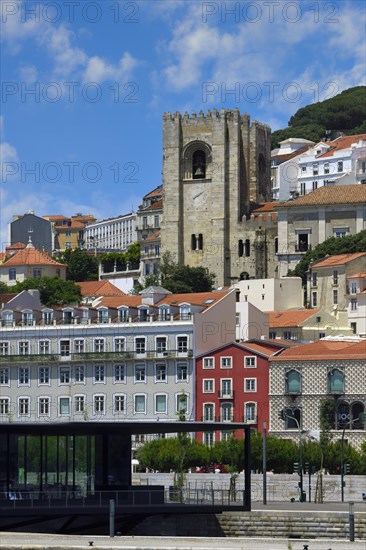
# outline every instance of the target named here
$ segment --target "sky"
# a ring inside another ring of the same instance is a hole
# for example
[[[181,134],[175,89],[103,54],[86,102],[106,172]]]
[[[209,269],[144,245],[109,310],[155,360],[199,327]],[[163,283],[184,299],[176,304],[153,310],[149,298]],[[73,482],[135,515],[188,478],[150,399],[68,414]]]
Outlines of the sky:
[[[8,225],[13,215],[32,210],[38,215],[91,213],[98,219],[127,213],[138,208],[143,195],[162,183],[162,113],[235,108],[268,125],[274,130],[287,126],[289,118],[302,106],[329,98],[350,87],[365,84],[365,4],[363,0],[313,1],[244,1],[152,0],[113,1],[63,0],[37,2],[12,0],[0,0],[1,33],[1,146],[0,234],[2,251],[8,243]]]

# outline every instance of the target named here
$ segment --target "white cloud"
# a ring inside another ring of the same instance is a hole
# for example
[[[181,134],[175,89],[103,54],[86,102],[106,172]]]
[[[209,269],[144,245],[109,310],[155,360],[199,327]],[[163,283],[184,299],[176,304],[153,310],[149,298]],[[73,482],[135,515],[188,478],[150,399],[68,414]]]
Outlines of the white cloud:
[[[19,74],[21,81],[22,81],[26,83],[33,83],[37,81],[38,76],[38,72],[35,66],[33,65],[25,65],[19,68]]]
[[[117,65],[108,64],[108,63],[98,56],[90,57],[87,62],[83,77],[84,82],[95,82],[100,83],[107,80],[121,80],[129,78],[135,68],[139,63],[129,52],[125,52]]]

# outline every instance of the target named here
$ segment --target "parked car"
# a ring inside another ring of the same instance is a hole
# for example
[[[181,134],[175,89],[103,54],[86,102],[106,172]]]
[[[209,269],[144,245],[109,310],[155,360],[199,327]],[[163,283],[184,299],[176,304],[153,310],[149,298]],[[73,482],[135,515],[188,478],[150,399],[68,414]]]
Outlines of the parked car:
[[[211,463],[202,467],[196,467],[196,473],[228,473],[228,471],[224,464],[215,464]]]

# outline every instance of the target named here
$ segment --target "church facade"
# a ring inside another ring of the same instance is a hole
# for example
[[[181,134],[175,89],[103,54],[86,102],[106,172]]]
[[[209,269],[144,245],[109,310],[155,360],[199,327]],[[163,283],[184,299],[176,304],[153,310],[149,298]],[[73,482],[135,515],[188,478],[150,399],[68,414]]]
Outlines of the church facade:
[[[256,121],[250,122],[249,114],[241,114],[238,109],[220,111],[216,110],[190,114],[163,114],[163,176],[164,212],[161,229],[162,252],[170,251],[177,262],[192,266],[204,266],[216,275],[217,286],[229,285],[240,279],[251,277],[274,277],[274,266],[265,258],[275,258],[275,238],[277,234],[277,223],[270,217],[263,214],[254,217],[251,213],[255,205],[271,200],[270,165],[271,144],[269,127]]]

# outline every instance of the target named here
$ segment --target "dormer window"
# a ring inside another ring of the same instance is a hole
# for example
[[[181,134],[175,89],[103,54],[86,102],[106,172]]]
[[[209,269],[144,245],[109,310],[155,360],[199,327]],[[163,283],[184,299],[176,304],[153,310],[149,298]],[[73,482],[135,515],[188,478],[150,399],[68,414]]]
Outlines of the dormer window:
[[[64,310],[63,313],[63,320],[64,324],[72,324],[73,320],[73,310],[71,309],[69,310]]]
[[[42,318],[43,324],[47,325],[51,325],[53,322],[53,311],[51,310],[47,310],[42,312]]]
[[[5,326],[11,326],[13,322],[13,312],[11,311],[4,311],[2,315],[2,325]]]
[[[148,312],[149,314],[148,308],[140,308],[138,311],[138,320],[142,322],[147,321],[148,321]]]
[[[128,322],[128,308],[125,307],[118,310],[118,318],[119,322]]]
[[[159,320],[170,320],[170,311],[169,307],[163,306],[164,307],[159,307]]]
[[[190,320],[191,318],[191,306],[188,304],[182,304],[180,307],[180,320]]]
[[[107,323],[108,321],[108,308],[98,309],[98,322],[101,323]]]
[[[22,312],[22,324],[25,326],[29,326],[33,324],[33,312],[29,310],[26,310]]]

